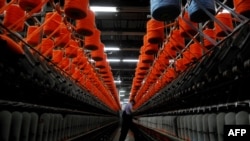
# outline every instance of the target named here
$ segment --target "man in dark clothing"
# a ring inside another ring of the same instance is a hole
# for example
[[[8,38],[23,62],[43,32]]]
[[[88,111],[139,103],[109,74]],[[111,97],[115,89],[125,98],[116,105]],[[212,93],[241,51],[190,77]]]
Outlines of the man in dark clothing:
[[[133,106],[135,103],[135,101],[134,100],[130,100],[130,102],[126,105],[124,110],[122,114],[122,123],[121,132],[120,136],[119,141],[124,141],[126,137],[129,130],[130,128],[135,135],[134,131],[133,122],[132,123],[133,116],[134,115],[132,115],[134,111],[133,110]]]

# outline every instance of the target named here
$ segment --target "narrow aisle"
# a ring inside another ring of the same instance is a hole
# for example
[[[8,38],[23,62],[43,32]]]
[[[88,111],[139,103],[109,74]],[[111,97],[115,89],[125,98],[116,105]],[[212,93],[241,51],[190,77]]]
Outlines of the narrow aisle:
[[[130,130],[129,130],[127,135],[125,141],[135,141],[133,132]],[[121,128],[119,127],[116,131],[116,135],[114,136],[113,141],[119,141],[120,132]]]

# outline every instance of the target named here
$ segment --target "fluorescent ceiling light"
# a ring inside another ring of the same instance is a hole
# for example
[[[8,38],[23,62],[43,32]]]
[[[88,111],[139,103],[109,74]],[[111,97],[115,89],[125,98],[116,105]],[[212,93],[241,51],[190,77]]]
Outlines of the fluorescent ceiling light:
[[[138,62],[138,59],[123,59],[122,62]]]
[[[121,83],[121,80],[115,80],[114,83]]]
[[[122,60],[118,59],[107,59],[108,62],[120,62]]]
[[[115,7],[107,6],[109,7],[103,6],[90,6],[90,9],[95,12],[117,12],[117,8]]]
[[[127,91],[121,90],[118,92],[125,92]]]
[[[124,94],[120,94],[120,97],[126,96]]]
[[[117,47],[106,47],[105,46],[104,51],[119,51],[121,49]]]

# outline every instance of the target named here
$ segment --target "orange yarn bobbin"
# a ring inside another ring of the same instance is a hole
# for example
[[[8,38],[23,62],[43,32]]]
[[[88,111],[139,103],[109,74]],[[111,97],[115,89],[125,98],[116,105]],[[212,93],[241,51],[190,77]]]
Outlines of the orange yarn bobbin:
[[[55,31],[55,29],[59,28],[62,20],[61,14],[60,16],[57,12],[49,12],[47,13],[46,13],[45,17],[45,21],[43,31],[44,29],[44,34],[46,34],[48,36],[52,34],[53,32],[53,35],[51,36],[56,37],[60,36],[60,30]]]
[[[66,57],[71,58],[75,58],[77,56],[79,45],[78,47],[78,42],[74,40],[70,40],[69,43],[69,44],[65,49],[65,53]]]
[[[154,60],[154,55],[149,55],[144,53],[140,55],[141,59],[141,62],[144,63],[152,63]]]
[[[163,74],[161,77],[161,78],[160,82],[161,80],[163,84],[167,85],[170,81],[171,80],[167,77],[168,76]]]
[[[82,60],[83,55],[84,57],[84,52],[82,48],[78,48],[77,51],[77,56],[72,59],[72,63],[76,65],[80,65],[80,64]]]
[[[56,64],[58,64],[62,61],[64,52],[61,50],[53,50],[52,57],[52,62]]]
[[[64,69],[68,67],[70,63],[70,59],[66,57],[65,57],[63,58],[62,59],[60,63],[59,62],[59,67],[62,69]]]
[[[81,35],[85,36],[89,36],[93,34],[94,30],[95,22],[95,15],[93,11],[89,9],[88,8],[87,15],[85,18],[78,20],[76,20],[76,32],[80,34]]]
[[[24,28],[25,16],[25,11],[20,8],[19,5],[15,4],[12,4],[8,6],[10,7],[6,10],[4,17],[3,24],[3,25],[11,30],[13,30],[17,32],[21,32]]]
[[[85,45],[84,47],[89,50],[97,50],[99,45],[100,45],[101,41],[100,38],[101,32],[96,28],[95,27],[93,35],[89,36],[86,36],[85,39]]]
[[[89,0],[65,0],[64,8],[65,14],[69,17],[73,19],[81,19],[87,16],[87,11],[89,4]]]
[[[79,65],[78,64],[78,68],[81,70],[84,70],[86,65],[89,63],[87,62],[83,63],[85,64]]]
[[[225,29],[218,24],[219,23],[214,22],[215,29],[215,33],[216,37],[223,37],[227,36],[227,32],[230,33],[231,33],[231,31],[233,28],[232,18],[230,13],[219,13],[214,17],[216,18],[224,25],[228,27],[230,29]]]
[[[163,50],[166,55],[167,58],[170,59],[175,58],[177,55],[176,50],[173,50],[172,47],[171,43],[167,42],[169,43],[167,43],[164,45],[164,49]]]
[[[74,64],[70,63],[65,69],[66,72],[70,75],[72,75],[75,71],[76,66]]]
[[[76,65],[80,64],[82,58],[79,56],[79,55],[78,53],[77,57],[76,57],[72,59],[72,63]]]
[[[143,49],[145,53],[150,55],[154,54],[158,52],[158,44],[153,44],[149,42],[148,41],[147,35],[144,35],[143,42]]]
[[[82,75],[80,70],[76,68],[74,73],[72,74],[72,78],[77,81],[79,81],[79,79],[80,79]]]
[[[96,61],[95,67],[96,66],[98,68],[105,68],[106,67],[106,63],[107,55],[105,52],[103,55],[103,60],[101,61]]]
[[[152,68],[150,74],[151,72],[150,76],[152,76],[151,79],[157,80],[158,77],[161,76],[161,70],[160,72],[158,67],[160,66],[154,65]]]
[[[233,0],[234,5],[235,9],[235,11],[239,14],[243,15],[249,18],[250,16],[250,11],[249,6],[250,8],[250,1],[248,0]]]
[[[149,43],[155,44],[163,42],[164,38],[164,22],[159,21],[155,20],[152,17],[147,23],[147,39]]]
[[[214,29],[205,29],[204,31],[203,29],[203,34],[204,34],[208,36],[212,39],[215,40],[215,33]],[[209,41],[209,40],[204,37],[204,41],[203,39],[204,43],[204,47],[208,50],[209,50],[215,46]]]
[[[180,73],[184,71],[186,71],[184,70],[188,67],[185,65],[184,64],[184,59],[182,58],[180,58],[175,61],[176,71]]]
[[[105,68],[103,68],[99,70],[99,73],[102,74],[102,78],[108,78],[110,76],[106,75],[104,75],[108,73],[108,70]]]
[[[193,22],[189,19],[189,15],[187,11],[186,10],[183,16],[184,17],[179,17],[178,21],[179,23],[180,31],[180,35],[183,37],[189,37],[190,39],[189,35],[195,36],[194,35],[198,32],[194,29],[193,28],[193,27],[198,28],[198,23]]]
[[[147,70],[142,70],[137,68],[136,71],[136,75],[143,75],[143,76],[147,74]]]
[[[66,25],[62,23],[60,26],[60,34],[59,36],[55,38],[55,46],[58,47],[62,47],[66,46],[69,42],[71,38],[71,34]]]
[[[169,59],[164,52],[160,52],[162,53],[158,56],[158,61],[165,67],[169,65]]]
[[[176,30],[172,30],[172,31],[169,42],[172,44],[172,50],[177,50],[175,51],[182,50],[185,46],[185,42],[184,38],[180,35],[180,30],[178,29],[174,29]]]
[[[39,26],[28,26],[27,33],[26,41],[29,45],[33,46],[33,47],[38,45],[40,43],[41,39],[41,30]]]
[[[84,56],[78,56],[80,57],[73,58],[72,63],[74,59],[79,58],[77,59],[78,63],[75,65],[78,65],[78,68],[82,70],[83,68],[84,70],[84,68],[87,63],[88,62],[86,57]]]
[[[168,67],[165,74],[166,76],[169,80],[170,81],[171,81],[177,77],[175,76],[177,76],[175,71],[174,68],[170,67],[172,68],[169,67],[169,69]]]
[[[190,53],[191,55],[190,50],[186,50],[182,53],[183,63],[185,66],[190,66],[188,65],[194,61],[191,59],[191,57]]]
[[[40,49],[41,54],[44,54],[42,55],[49,58],[53,58],[52,57],[53,52],[54,44],[53,40],[47,38],[43,38],[45,39],[42,39],[42,41]]]
[[[145,63],[141,62],[138,64],[138,68],[142,70],[148,70],[150,68],[150,64],[149,63]]]
[[[145,54],[152,55],[157,53],[159,48],[158,49],[158,44],[152,44],[148,43],[150,44],[144,45],[145,50]]]
[[[96,67],[101,69],[104,68],[105,68],[106,64],[105,66],[105,61],[103,60],[101,61],[96,61],[95,65]]]
[[[201,44],[197,42],[194,43],[189,46],[190,52],[190,58],[195,61],[196,60],[197,60],[202,56],[202,52],[203,52]]]
[[[100,61],[103,60],[104,46],[104,45],[105,44],[101,43],[98,48],[97,50],[93,50],[91,53],[91,58],[96,61]]]
[[[6,0],[0,0],[0,9],[2,9],[6,4]],[[1,13],[2,13],[2,12],[1,11]]]
[[[41,4],[42,2],[42,0],[18,0],[18,3],[21,8],[26,11],[29,11],[35,8]],[[41,9],[40,7],[39,9]]]
[[[165,69],[165,66],[162,64],[165,62],[161,62],[163,61],[158,58],[155,62],[154,65],[155,68],[156,66],[157,71],[162,73]]]

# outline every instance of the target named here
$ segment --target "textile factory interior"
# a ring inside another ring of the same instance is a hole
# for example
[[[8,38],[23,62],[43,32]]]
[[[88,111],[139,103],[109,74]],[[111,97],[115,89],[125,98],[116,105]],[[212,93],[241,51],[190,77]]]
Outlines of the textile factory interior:
[[[133,122],[137,133],[129,132],[126,141],[216,141],[229,140],[228,128],[245,128],[250,131],[250,97],[249,93],[250,63],[250,0],[0,0],[0,87],[2,91],[0,95],[0,141],[118,141],[122,122],[121,114],[124,107],[131,99],[135,100]],[[245,141],[246,135],[236,138]],[[140,139],[134,139],[135,134]],[[248,140],[250,135],[247,131]]]

